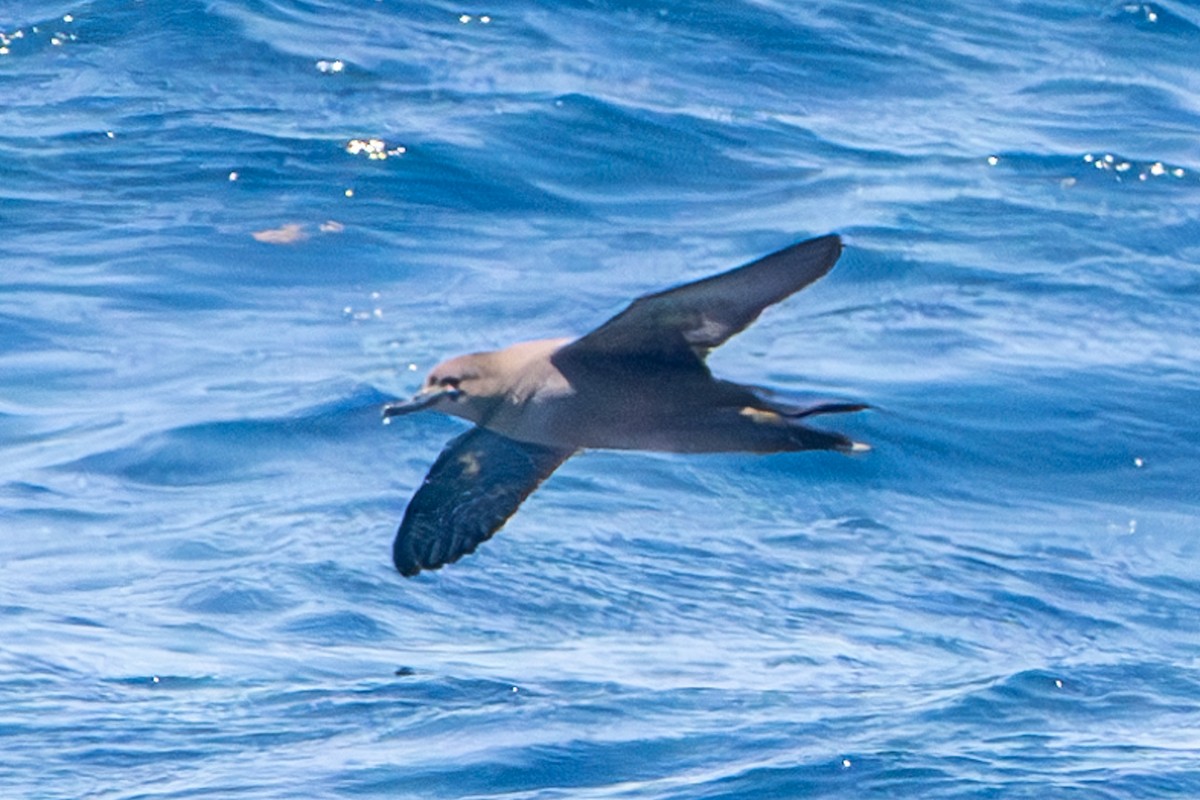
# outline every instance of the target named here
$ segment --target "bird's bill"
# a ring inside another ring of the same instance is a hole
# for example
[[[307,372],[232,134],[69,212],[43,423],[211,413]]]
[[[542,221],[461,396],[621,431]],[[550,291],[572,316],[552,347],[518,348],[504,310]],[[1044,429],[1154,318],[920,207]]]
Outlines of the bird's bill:
[[[395,416],[410,414],[427,408],[443,398],[452,399],[460,393],[457,389],[447,387],[426,392],[420,392],[408,400],[392,402],[383,406],[382,414],[385,419]]]

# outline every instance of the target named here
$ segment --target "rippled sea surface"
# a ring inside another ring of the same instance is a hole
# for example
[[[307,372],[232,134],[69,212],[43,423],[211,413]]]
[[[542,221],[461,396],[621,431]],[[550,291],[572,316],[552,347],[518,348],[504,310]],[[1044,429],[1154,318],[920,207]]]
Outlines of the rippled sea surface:
[[[1147,798],[1200,796],[1200,16],[1194,2],[883,2],[517,0],[489,5],[399,0],[15,0],[0,7],[0,795],[25,798],[366,797],[461,798]],[[690,456],[598,451],[569,460],[490,543],[450,568],[406,581],[390,567],[390,541],[407,501],[459,421],[423,414],[380,426],[379,405],[414,391],[426,369],[450,354],[590,330],[639,294],[725,269],[800,239],[837,230],[849,246],[830,277],[778,307],[711,357],[722,377],[872,403],[874,411],[824,422],[874,445],[872,453]]]

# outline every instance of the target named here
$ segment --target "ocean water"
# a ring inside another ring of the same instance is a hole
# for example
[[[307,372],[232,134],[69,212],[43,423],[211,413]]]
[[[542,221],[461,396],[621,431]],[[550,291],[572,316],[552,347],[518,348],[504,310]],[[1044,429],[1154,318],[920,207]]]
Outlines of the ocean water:
[[[0,792],[14,798],[381,797],[442,798],[1151,798],[1200,796],[1200,13],[1189,1],[1007,3],[527,0],[489,4],[386,0],[11,0],[0,5]],[[684,456],[596,451],[569,460],[479,552],[442,571],[404,580],[390,566],[390,541],[408,499],[459,422],[424,414],[380,425],[379,405],[412,392],[427,369],[448,355],[592,329],[639,294],[725,269],[802,238],[834,231],[849,243],[839,267],[712,355],[713,371],[727,378],[872,403],[873,412],[823,422],[875,446],[861,458],[822,454]]]

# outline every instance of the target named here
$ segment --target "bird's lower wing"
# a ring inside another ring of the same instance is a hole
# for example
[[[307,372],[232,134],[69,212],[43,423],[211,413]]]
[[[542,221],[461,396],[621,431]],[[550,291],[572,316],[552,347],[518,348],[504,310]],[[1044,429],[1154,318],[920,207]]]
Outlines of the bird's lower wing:
[[[476,427],[451,441],[438,458],[408,506],[393,545],[393,561],[400,574],[410,577],[425,569],[436,569],[472,552],[499,529],[533,490],[575,451],[517,441],[481,427]]]

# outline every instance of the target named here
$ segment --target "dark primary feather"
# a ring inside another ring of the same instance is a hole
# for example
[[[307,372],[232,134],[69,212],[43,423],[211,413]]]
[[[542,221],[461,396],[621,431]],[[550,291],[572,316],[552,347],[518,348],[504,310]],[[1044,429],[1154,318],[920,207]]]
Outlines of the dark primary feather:
[[[476,427],[452,440],[442,452],[408,506],[393,545],[393,557],[396,568],[405,576],[413,576],[423,569],[436,569],[474,551],[479,544],[492,536],[517,509],[523,500],[574,451],[519,442],[482,427]]]
[[[703,361],[708,352],[751,324],[766,307],[780,301],[825,275],[837,261],[843,247],[838,235],[828,235],[796,244],[750,263],[718,275],[639,298],[623,311],[593,331],[561,349],[554,356],[555,362],[600,357],[635,357],[648,361],[694,364]]]

